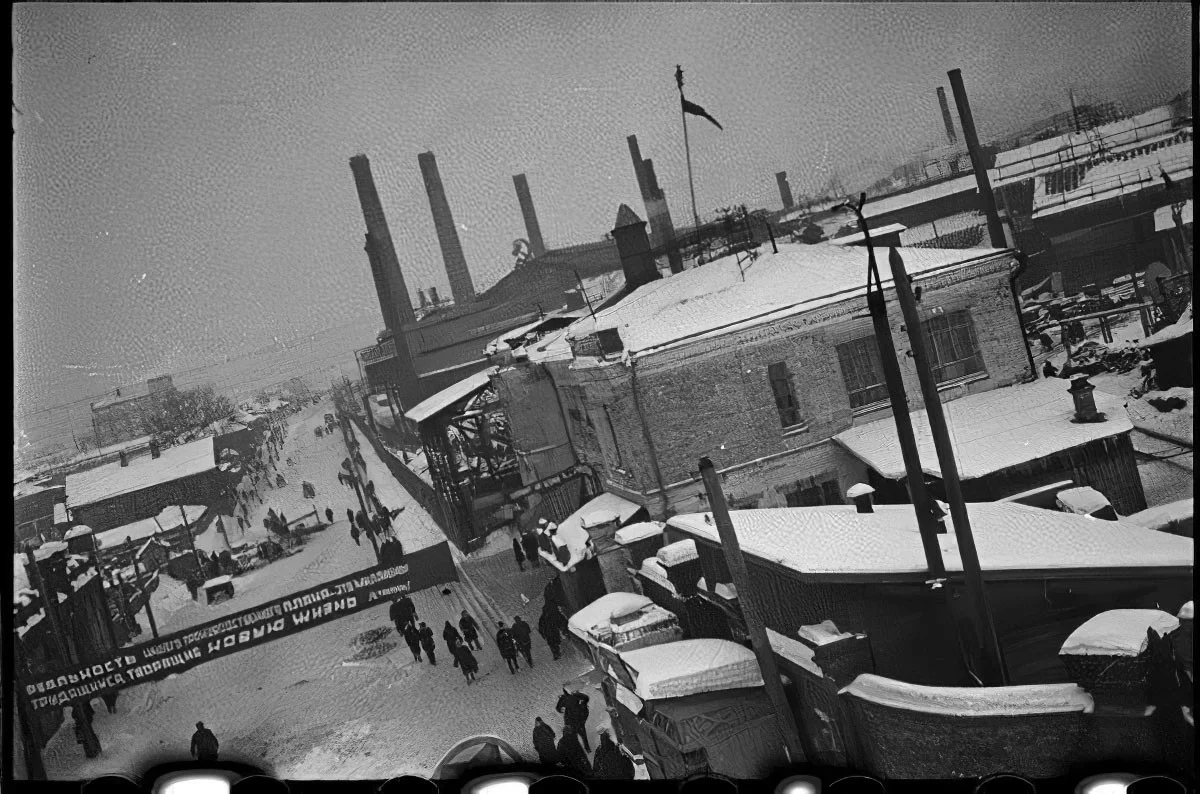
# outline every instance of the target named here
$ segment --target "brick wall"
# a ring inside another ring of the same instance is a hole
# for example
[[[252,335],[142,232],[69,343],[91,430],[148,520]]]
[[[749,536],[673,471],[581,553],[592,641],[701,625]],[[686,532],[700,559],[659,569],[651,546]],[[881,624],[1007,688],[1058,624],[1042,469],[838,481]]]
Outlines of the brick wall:
[[[567,418],[563,416],[554,386],[545,369],[538,365],[525,362],[502,369],[491,379],[507,418],[523,484],[529,484],[567,469],[576,463],[566,424]]]
[[[841,491],[865,477],[865,467],[828,441],[832,436],[856,424],[890,416],[887,406],[864,412],[852,410],[836,346],[874,334],[863,299],[856,298],[800,315],[639,357],[629,364],[578,358],[570,373],[577,381],[596,434],[585,455],[599,455],[605,464],[606,488],[648,506],[655,515],[699,509],[701,488],[695,478],[699,458],[707,454],[720,470],[749,463],[725,475],[729,498],[758,500],[760,507],[785,505],[784,493],[798,482],[836,480]],[[968,311],[987,373],[943,390],[943,400],[1018,383],[1028,370],[1028,357],[1009,282],[1012,261],[989,262],[921,280],[923,313]],[[768,366],[784,361],[791,376],[801,422],[783,429],[768,377]],[[900,307],[891,299],[888,306],[910,406],[922,406],[919,383],[901,333]],[[668,489],[668,505],[655,493],[664,484]],[[644,426],[653,442],[653,455]]]

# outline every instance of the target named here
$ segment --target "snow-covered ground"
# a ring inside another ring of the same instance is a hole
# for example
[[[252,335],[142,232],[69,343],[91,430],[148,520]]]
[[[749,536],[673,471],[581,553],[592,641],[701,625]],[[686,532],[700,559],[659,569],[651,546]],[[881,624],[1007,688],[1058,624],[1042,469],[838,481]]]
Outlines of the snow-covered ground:
[[[105,751],[96,759],[85,759],[68,720],[44,751],[47,772],[54,779],[77,779],[142,768],[153,759],[186,758],[194,723],[200,719],[219,736],[222,759],[246,761],[282,778],[389,777],[405,773],[430,774],[447,748],[476,733],[495,733],[532,759],[531,732],[535,715],[561,730],[561,719],[553,710],[562,685],[587,671],[591,664],[572,648],[556,663],[538,637],[534,642],[535,668],[509,675],[491,640],[484,639],[478,683],[469,686],[447,657],[440,635],[442,625],[469,607],[489,634],[490,625],[463,584],[451,585],[449,597],[436,588],[413,596],[419,615],[438,635],[438,666],[416,663],[394,631],[383,638],[378,656],[364,658],[353,642],[366,631],[390,628],[386,604],[208,663],[168,679],[122,691],[114,716],[97,707],[95,727]],[[344,520],[310,537],[302,552],[235,580],[236,597],[213,607],[192,602],[180,585],[165,579],[154,600],[160,633],[173,631],[227,614],[369,567],[374,561],[369,545],[355,546]],[[336,519],[357,506],[354,494],[336,481],[345,450],[340,432],[320,440],[312,433],[329,407],[322,404],[293,416],[282,457],[295,461],[282,469],[289,485],[284,489],[266,489],[261,514],[270,506],[295,518],[313,508],[299,493],[304,479],[316,486],[318,508],[333,507]],[[381,500],[390,507],[406,507],[394,523],[405,548],[419,548],[443,539],[435,524],[392,478],[366,443],[361,450]],[[592,692],[592,732],[607,719],[599,693]],[[241,539],[234,520],[230,540]]]

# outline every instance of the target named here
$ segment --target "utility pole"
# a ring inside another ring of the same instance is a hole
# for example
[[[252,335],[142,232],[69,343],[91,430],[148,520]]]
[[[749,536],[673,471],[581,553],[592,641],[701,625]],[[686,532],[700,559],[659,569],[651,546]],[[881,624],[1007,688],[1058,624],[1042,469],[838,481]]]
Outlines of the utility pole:
[[[732,524],[718,475],[709,457],[701,457],[699,468],[719,535],[727,566],[734,580],[738,598],[764,682],[765,688],[775,710],[790,763],[795,763],[804,758],[798,726],[781,684],[779,672],[757,601],[757,594],[751,583],[735,530]]]
[[[140,565],[135,552],[132,562],[134,569],[135,579],[141,591],[145,596],[145,605],[148,622],[153,638],[158,639],[159,637],[150,602],[150,593],[148,589],[149,579],[144,583],[142,582]]]
[[[991,247],[1004,250],[1007,246],[987,171],[987,163],[980,145],[967,95],[965,91],[961,70],[953,69],[948,74],[960,119],[964,141],[967,146],[978,188],[981,208],[985,215]]]
[[[58,659],[62,664],[78,665],[79,661],[78,657],[64,633],[58,609],[57,593],[53,592],[43,577],[41,569],[32,550],[27,550],[26,554],[29,572],[34,581],[32,583],[39,593],[57,652]],[[82,738],[86,756],[91,759],[102,752],[102,747],[92,725],[86,706],[86,701],[82,698],[72,701],[72,710]]]
[[[1008,677],[985,589],[980,565],[942,404],[939,395],[914,294],[899,252],[892,247],[889,257],[894,284],[903,314],[924,399],[926,411],[941,471],[963,568],[964,577],[973,615],[976,637],[982,648],[983,673],[981,677],[985,685],[1004,686],[1008,684]]]
[[[863,193],[857,205],[848,204],[840,205],[854,212],[864,236],[868,254],[867,300],[881,362],[905,467],[907,488],[915,510],[920,535],[930,574],[929,584],[937,590],[944,583],[946,574],[938,536],[940,529],[934,511],[934,503],[927,489],[910,416],[908,402],[895,349],[882,286],[868,226],[861,211],[867,197]]]
[[[183,504],[180,504],[179,507],[183,521],[184,526],[190,547],[193,553],[194,559],[198,567],[203,567],[200,561],[199,554],[194,543],[194,538],[186,514]]]

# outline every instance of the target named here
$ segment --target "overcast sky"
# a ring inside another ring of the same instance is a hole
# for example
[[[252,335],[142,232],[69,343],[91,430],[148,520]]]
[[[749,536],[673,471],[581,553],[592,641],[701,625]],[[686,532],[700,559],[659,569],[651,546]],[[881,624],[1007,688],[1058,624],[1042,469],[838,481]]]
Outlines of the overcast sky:
[[[525,233],[510,177],[526,172],[547,245],[600,240],[624,201],[642,213],[625,137],[637,133],[644,157],[652,158],[677,220],[690,215],[674,66],[684,65],[687,95],[723,123],[724,133],[696,118],[690,127],[700,213],[734,202],[778,208],[774,172],[786,169],[798,194],[818,187],[837,171],[848,185],[886,174],[905,157],[944,140],[935,91],[951,68],[962,68],[981,136],[987,139],[1068,107],[1068,87],[1082,100],[1114,100],[1137,109],[1189,86],[1191,11],[1187,4],[684,5],[206,5],[18,5],[14,9],[16,328],[18,392],[45,401],[56,374],[68,365],[112,369],[133,380],[260,347],[305,326],[382,325],[363,246],[364,226],[348,162],[354,153],[368,154],[408,285],[449,291],[417,162],[418,152],[434,150],[477,289],[481,291],[512,268],[512,241]]]

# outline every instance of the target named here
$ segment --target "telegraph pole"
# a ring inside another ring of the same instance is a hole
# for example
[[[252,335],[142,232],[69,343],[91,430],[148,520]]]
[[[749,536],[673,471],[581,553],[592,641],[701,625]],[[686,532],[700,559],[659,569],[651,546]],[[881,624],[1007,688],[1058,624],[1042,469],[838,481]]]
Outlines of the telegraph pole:
[[[903,314],[924,399],[925,407],[941,471],[964,572],[964,577],[973,615],[976,637],[983,650],[983,680],[986,686],[1004,686],[1008,684],[1008,677],[988,601],[976,548],[942,404],[939,395],[914,294],[899,252],[892,247],[889,257],[893,280]]]
[[[699,468],[719,535],[725,559],[737,590],[738,599],[758,662],[767,693],[771,700],[780,724],[781,733],[790,762],[795,763],[804,758],[798,726],[781,684],[779,672],[757,601],[757,593],[751,583],[735,530],[732,524],[718,475],[709,457],[702,457],[699,463]]]
[[[138,559],[135,552],[133,560],[135,579],[146,599],[145,605],[148,622],[150,628],[154,639],[158,639],[159,636],[153,615],[150,602],[150,593],[148,589],[149,579],[142,584],[141,571]]]

